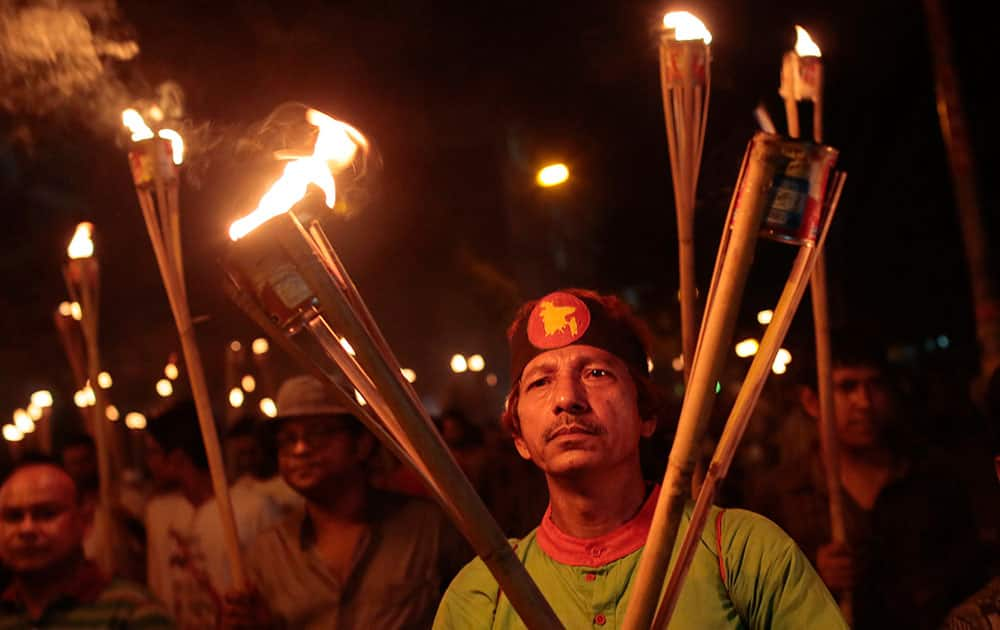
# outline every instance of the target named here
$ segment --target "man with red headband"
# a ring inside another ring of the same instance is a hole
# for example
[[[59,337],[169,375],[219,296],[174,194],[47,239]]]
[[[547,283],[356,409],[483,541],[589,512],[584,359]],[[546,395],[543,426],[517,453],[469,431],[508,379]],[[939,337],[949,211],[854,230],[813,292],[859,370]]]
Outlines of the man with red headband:
[[[521,456],[534,462],[545,474],[551,501],[540,526],[514,544],[517,554],[566,628],[619,627],[623,621],[635,572],[649,531],[660,487],[645,482],[640,469],[639,443],[656,429],[659,395],[648,374],[645,328],[619,299],[582,290],[569,289],[553,293],[523,306],[509,331],[512,385],[503,419]],[[714,510],[704,532],[674,614],[673,628],[847,628],[831,595],[793,541],[768,520],[744,510]],[[481,560],[476,559],[462,570],[449,587],[435,618],[435,629],[523,628],[522,622]],[[689,503],[677,540],[682,540],[691,511]]]

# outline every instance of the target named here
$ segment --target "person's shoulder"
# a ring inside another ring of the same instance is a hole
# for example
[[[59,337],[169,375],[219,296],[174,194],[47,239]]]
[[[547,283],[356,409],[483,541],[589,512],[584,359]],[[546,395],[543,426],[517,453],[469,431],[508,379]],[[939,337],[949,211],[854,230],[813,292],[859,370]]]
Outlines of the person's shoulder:
[[[287,541],[298,541],[305,515],[304,509],[298,509],[290,512],[270,526],[261,530],[248,545],[248,556],[252,557],[261,555],[268,551],[273,550],[277,547],[284,547],[291,543]]]
[[[144,586],[123,578],[114,578],[107,585],[100,594],[97,601],[102,608],[111,607],[125,612],[129,620],[129,628],[172,628],[173,624],[170,616],[163,604],[152,595]]]

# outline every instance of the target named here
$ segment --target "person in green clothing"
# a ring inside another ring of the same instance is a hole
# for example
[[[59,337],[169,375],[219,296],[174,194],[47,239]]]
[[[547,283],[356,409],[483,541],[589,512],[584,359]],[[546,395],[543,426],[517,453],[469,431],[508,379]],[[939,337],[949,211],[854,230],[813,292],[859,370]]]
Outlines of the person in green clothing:
[[[660,397],[649,376],[646,328],[620,299],[580,289],[564,289],[523,305],[509,330],[512,386],[503,419],[521,456],[532,461],[545,475],[551,500],[540,525],[512,545],[565,628],[621,627],[633,580],[652,519],[659,488],[643,480],[639,459],[639,441],[654,434]],[[714,511],[703,534],[670,626],[676,628],[847,628],[834,600],[796,544],[775,525],[759,515],[736,509]],[[481,559],[475,559],[456,576],[440,604],[434,623],[435,630],[525,627]],[[677,541],[683,539],[690,512],[689,504]]]
[[[11,575],[0,596],[0,630],[19,628],[89,628],[95,630],[167,630],[175,627],[163,606],[138,584],[104,575],[94,562],[85,558],[82,545],[85,521],[80,500],[80,492],[70,475],[56,462],[42,456],[33,456],[20,461],[0,484],[0,560]]]

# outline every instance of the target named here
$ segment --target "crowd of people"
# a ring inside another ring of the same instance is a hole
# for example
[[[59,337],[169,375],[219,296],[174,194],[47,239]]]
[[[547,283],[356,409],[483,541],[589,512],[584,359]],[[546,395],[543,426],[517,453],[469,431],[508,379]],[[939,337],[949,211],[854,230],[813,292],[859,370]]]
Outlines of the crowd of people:
[[[194,403],[182,401],[152,419],[144,433],[144,483],[116,481],[114,506],[101,505],[96,445],[85,433],[63,436],[54,455],[23,453],[3,475],[0,495],[0,628],[323,628],[523,628],[523,623],[491,574],[408,466],[396,461],[319,379],[293,374],[276,392],[277,418],[239,418],[222,435],[245,580],[233,574]],[[878,341],[846,331],[834,337],[833,379],[840,482],[845,508],[847,542],[833,542],[826,474],[816,429],[819,405],[815,376],[806,368],[763,404],[702,535],[671,628],[1000,628],[1000,590],[996,554],[1000,537],[1000,392],[1000,376],[993,375],[979,410],[955,400],[956,417],[935,420],[961,426],[962,440],[943,440],[944,429],[929,433],[913,389],[904,388]],[[512,385],[505,409],[494,425],[484,427],[456,408],[435,417],[436,428],[512,543],[516,554],[564,627],[621,627],[652,521],[677,410],[650,371],[648,330],[621,299],[588,291],[567,288],[523,305],[508,331]]]

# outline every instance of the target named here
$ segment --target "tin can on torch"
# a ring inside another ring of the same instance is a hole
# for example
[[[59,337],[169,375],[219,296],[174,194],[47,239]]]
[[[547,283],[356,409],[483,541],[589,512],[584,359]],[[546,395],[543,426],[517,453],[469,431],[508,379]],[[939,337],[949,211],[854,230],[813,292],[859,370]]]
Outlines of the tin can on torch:
[[[318,301],[314,293],[298,270],[295,264],[274,233],[282,228],[278,222],[287,222],[291,220],[287,213],[273,218],[232,244],[224,265],[234,285],[252,297],[278,326],[287,331],[297,330]]]
[[[761,228],[761,235],[772,240],[799,245],[816,241],[821,221],[826,190],[839,152],[832,147],[760,132],[753,137],[740,179],[739,197],[750,195],[758,196],[765,205],[765,213]],[[752,171],[763,171],[763,177],[746,177]]]
[[[156,181],[167,182],[176,181],[178,174],[178,167],[174,164],[172,146],[169,140],[157,137],[135,142],[128,155],[130,168],[135,186],[141,188],[153,186]]]

